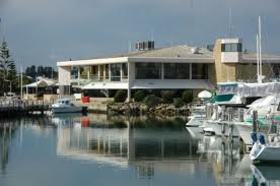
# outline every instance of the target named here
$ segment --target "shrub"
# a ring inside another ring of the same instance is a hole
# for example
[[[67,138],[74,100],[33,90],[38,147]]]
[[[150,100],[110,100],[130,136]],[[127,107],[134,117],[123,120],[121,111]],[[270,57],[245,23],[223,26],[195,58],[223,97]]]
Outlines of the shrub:
[[[122,90],[119,90],[115,93],[114,97],[114,101],[117,102],[124,102],[126,100],[127,96],[127,95],[126,91]]]
[[[174,91],[161,91],[161,96],[163,100],[164,103],[172,103],[173,101],[174,93],[175,95]]]
[[[173,103],[176,108],[180,108],[180,107],[184,106],[184,100],[181,98],[174,98]]]
[[[153,107],[159,104],[160,104],[161,100],[160,98],[154,95],[147,95],[149,96],[145,97],[144,102],[148,107]]]
[[[192,92],[188,91],[184,91],[182,94],[182,98],[185,103],[191,103],[193,100],[193,96]]]
[[[136,102],[140,102],[143,101],[146,96],[146,93],[142,90],[137,90],[134,95],[134,99]]]

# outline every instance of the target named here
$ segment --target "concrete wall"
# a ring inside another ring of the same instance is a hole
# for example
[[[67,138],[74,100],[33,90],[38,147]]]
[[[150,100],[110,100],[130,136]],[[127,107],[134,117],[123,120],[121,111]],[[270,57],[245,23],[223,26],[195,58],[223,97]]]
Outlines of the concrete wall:
[[[71,67],[69,66],[65,66],[61,67],[58,67],[58,81],[60,86],[70,86],[71,76]]]

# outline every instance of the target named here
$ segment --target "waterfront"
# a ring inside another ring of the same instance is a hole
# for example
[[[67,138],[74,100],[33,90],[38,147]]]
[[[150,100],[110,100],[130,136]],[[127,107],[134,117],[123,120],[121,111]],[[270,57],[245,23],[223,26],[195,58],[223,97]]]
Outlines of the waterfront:
[[[243,156],[240,152],[239,139],[235,139],[231,142],[221,138],[213,137],[205,137],[193,139],[184,127],[184,119],[172,119],[168,120],[148,119],[139,120],[134,118],[127,119],[111,118],[104,115],[92,115],[87,116],[67,115],[62,117],[46,118],[26,118],[10,120],[1,120],[1,143],[0,148],[1,158],[0,185],[79,185],[83,184],[88,185],[203,185],[254,185],[258,179],[256,175],[261,175],[273,184],[280,183],[280,175],[276,175],[278,167],[259,167],[255,169],[248,160],[247,155]]]

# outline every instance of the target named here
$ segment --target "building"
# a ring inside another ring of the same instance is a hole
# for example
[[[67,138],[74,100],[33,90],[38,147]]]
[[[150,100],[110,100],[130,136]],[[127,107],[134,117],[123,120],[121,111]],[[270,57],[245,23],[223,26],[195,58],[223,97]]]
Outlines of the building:
[[[110,94],[110,91],[121,90],[119,89],[127,90],[128,98],[131,99],[131,92],[141,89],[146,90],[190,90],[197,91],[205,89],[212,90],[219,82],[236,81],[242,80],[253,81],[256,79],[256,54],[243,51],[242,46],[242,40],[238,38],[229,38],[225,39],[217,39],[215,45],[204,48],[200,48],[183,45],[157,49],[154,48],[154,42],[141,42],[136,45],[137,51],[125,54],[108,57],[85,60],[69,61],[57,62],[59,77],[60,92],[65,94],[70,92],[70,87],[80,88],[85,91],[99,91],[106,95]],[[279,77],[280,56],[268,55],[263,55],[263,73],[267,80],[273,77]]]

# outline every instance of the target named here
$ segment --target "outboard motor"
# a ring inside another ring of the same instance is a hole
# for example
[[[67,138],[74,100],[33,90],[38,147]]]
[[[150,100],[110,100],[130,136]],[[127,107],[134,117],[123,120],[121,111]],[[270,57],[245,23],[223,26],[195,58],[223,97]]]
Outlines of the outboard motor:
[[[257,133],[256,132],[252,132],[251,134],[251,138],[253,142],[254,145],[257,141],[259,139],[257,137]]]
[[[263,145],[265,145],[265,138],[263,134],[260,134],[259,138],[259,142]]]

